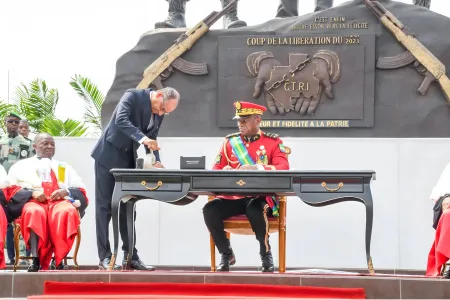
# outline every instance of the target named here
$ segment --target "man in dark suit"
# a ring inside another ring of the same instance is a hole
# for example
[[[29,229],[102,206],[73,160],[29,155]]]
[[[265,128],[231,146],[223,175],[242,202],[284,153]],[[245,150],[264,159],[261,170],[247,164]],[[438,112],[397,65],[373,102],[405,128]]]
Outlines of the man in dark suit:
[[[112,255],[109,240],[109,225],[111,218],[111,201],[115,183],[114,177],[108,172],[114,168],[135,168],[138,149],[142,143],[146,148],[146,153],[150,149],[154,151],[155,159],[155,167],[163,168],[160,158],[157,138],[164,116],[176,109],[180,96],[175,89],[169,87],[155,91],[148,89],[130,89],[125,92],[115,109],[110,120],[98,142],[94,148],[91,155],[95,160],[96,226],[98,254],[100,260],[99,269],[108,269]],[[123,242],[124,260],[127,256],[128,244],[125,205],[121,205],[119,217],[120,227],[120,234]],[[138,256],[136,248],[135,247],[131,264],[132,269],[152,271],[156,269],[151,266],[145,266]],[[114,266],[115,270],[120,267]]]

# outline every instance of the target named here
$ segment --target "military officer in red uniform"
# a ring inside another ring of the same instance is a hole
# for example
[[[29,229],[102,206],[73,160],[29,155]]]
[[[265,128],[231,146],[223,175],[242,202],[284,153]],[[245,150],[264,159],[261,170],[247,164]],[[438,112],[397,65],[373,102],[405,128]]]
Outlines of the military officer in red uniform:
[[[266,133],[260,130],[260,124],[266,107],[247,102],[235,102],[236,114],[235,118],[238,124],[239,132],[227,136],[217,156],[213,166],[213,170],[289,170],[289,164],[285,148],[282,141],[277,134]],[[205,223],[222,257],[216,271],[229,271],[230,265],[236,264],[235,256],[225,232],[223,220],[234,216],[246,214],[260,246],[260,255],[262,263],[261,271],[266,272],[274,272],[273,259],[269,242],[268,225],[267,215],[278,216],[278,203],[276,197],[265,197],[225,196],[217,196],[217,198],[207,203],[203,209]]]

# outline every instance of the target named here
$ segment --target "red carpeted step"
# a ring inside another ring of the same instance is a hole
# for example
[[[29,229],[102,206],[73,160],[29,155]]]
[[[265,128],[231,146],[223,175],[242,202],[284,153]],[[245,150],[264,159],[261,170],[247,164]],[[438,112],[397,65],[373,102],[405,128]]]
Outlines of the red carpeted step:
[[[209,299],[204,297],[214,297],[212,299],[231,298],[235,299],[256,298],[276,298],[293,299],[306,298],[339,299],[365,299],[365,292],[363,288],[338,288],[295,286],[265,285],[237,284],[213,284],[191,283],[166,283],[144,282],[105,283],[101,282],[60,282],[46,281],[44,285],[44,295],[48,296],[53,295],[65,295],[70,296],[79,295],[83,295],[83,299],[88,296],[99,295],[119,297],[128,299],[130,295],[163,296],[184,296],[178,299],[189,299],[185,296],[193,297],[199,299]],[[36,299],[52,299],[50,298],[33,298]],[[170,298],[164,298],[160,297],[160,299],[172,299]],[[157,298],[147,298],[150,299],[159,299]]]
[[[278,297],[245,297],[231,296],[227,297],[217,296],[181,296],[183,295],[175,296],[147,295],[119,295],[121,296],[113,295],[83,295],[82,298],[78,295],[42,295],[40,296],[29,296],[26,300],[69,300],[73,299],[94,300],[106,300],[125,299],[130,300],[134,299],[145,300],[182,300],[180,299],[188,300],[192,300],[196,299],[203,300],[218,300],[222,299],[231,300],[270,300],[281,299]],[[294,300],[300,298],[282,298],[285,300]]]

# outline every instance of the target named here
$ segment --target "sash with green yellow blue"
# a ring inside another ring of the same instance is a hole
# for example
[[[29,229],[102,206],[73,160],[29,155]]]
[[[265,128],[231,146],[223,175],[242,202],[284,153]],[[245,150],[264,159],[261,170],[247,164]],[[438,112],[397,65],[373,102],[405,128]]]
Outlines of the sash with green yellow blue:
[[[234,136],[228,139],[231,147],[239,161],[241,165],[256,165],[249,153],[242,140],[240,136]],[[277,197],[271,196],[267,196],[266,201],[271,209],[273,217],[279,217],[279,203]]]

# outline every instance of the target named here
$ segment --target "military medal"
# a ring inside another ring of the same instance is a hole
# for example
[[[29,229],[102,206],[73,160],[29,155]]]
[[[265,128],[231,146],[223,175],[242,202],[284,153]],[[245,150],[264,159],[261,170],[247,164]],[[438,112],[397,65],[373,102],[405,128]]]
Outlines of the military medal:
[[[9,154],[13,154],[14,153],[14,149],[15,148],[11,147],[9,149]]]
[[[268,163],[268,159],[266,154],[266,150],[264,146],[262,145],[261,145],[259,150],[256,151],[257,157],[257,164],[263,165],[267,165]]]
[[[222,157],[220,153],[216,156],[216,158],[215,163],[218,164],[220,164]]]

